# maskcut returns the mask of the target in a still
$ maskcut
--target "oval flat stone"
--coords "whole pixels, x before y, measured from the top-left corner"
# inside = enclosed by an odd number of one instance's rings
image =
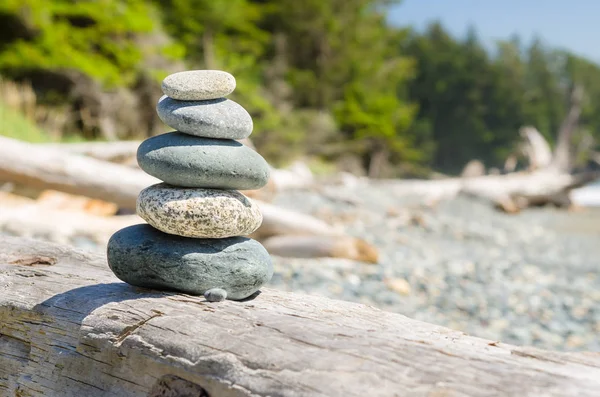
[[[184,187],[192,187],[249,190],[261,188],[267,184],[269,177],[269,166],[262,156],[250,148],[234,140],[224,140],[196,137],[176,132],[172,132],[155,136],[142,142],[137,151],[137,160],[140,167],[147,173],[169,184]]]
[[[253,125],[251,117],[245,109],[235,102],[224,98],[201,101],[179,101],[163,95],[159,100],[157,106],[157,112],[160,119],[167,125],[180,132],[201,137],[224,139],[242,139],[247,137],[252,133]]]
[[[242,237],[233,237],[225,239],[194,239],[165,234],[146,224],[139,224],[119,230],[109,240],[107,249],[108,265],[115,275],[121,280],[135,286],[163,290],[173,290],[196,295],[201,295],[213,289],[225,290],[227,299],[240,300],[250,296],[271,279],[273,272],[272,262],[268,253],[258,241]]]
[[[236,80],[231,74],[223,71],[215,70],[194,70],[175,73],[168,76],[162,81],[162,90],[164,94],[171,98],[178,100],[206,100],[220,98],[228,95],[234,91],[236,86]]]
[[[140,192],[137,201],[137,214],[152,226],[166,233],[180,236],[198,238],[221,238],[248,235],[256,230],[262,222],[262,215],[256,204],[239,192],[232,190],[185,188],[176,187],[161,183],[148,187]]]

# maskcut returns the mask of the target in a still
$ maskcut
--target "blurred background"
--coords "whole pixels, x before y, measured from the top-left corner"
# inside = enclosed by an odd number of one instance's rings
[[[112,233],[125,225],[142,222],[134,213],[135,194],[153,182],[136,167],[135,152],[141,140],[170,130],[155,115],[161,80],[172,72],[195,69],[221,69],[235,75],[238,88],[229,96],[252,114],[255,128],[249,142],[273,167],[271,182],[264,189],[244,193],[262,202],[266,222],[255,236],[273,253],[276,271],[270,287],[360,302],[502,342],[533,345],[560,350],[600,350],[600,280],[597,267],[600,256],[600,154],[600,50],[594,40],[600,3],[582,0],[541,2],[453,0],[127,0],[3,0],[0,4],[0,233],[49,240],[103,252]]]

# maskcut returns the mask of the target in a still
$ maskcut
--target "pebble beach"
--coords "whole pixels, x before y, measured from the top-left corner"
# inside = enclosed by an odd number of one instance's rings
[[[433,206],[423,205],[421,199],[396,195],[392,186],[383,184],[372,186],[359,185],[352,187],[332,186],[318,190],[300,190],[283,192],[275,199],[275,204],[343,225],[349,234],[364,239],[378,248],[380,253],[377,265],[336,258],[308,259],[274,258],[275,273],[268,286],[285,290],[331,297],[370,305],[420,320],[445,326],[473,335],[501,342],[564,351],[600,351],[600,207],[573,212],[551,208],[534,208],[515,215],[509,215],[496,211],[487,203],[463,197],[440,202]]]

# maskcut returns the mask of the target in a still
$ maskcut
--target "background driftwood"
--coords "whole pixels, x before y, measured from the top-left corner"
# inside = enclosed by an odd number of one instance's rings
[[[65,149],[60,145],[35,145],[0,136],[0,182],[9,182],[39,189],[50,189],[107,201],[129,210],[134,209],[139,192],[146,187],[160,181],[139,169],[96,159],[82,154],[113,147],[117,153],[135,148],[135,141],[123,145],[119,143],[67,144]],[[242,192],[255,199],[263,214],[263,223],[253,236],[259,240],[278,235],[337,236],[344,241],[340,244],[334,239],[321,240],[318,247],[295,240],[289,240],[283,245],[278,243],[277,254],[284,256],[299,256],[306,257],[333,256],[354,259],[366,259],[371,262],[377,262],[376,249],[367,242],[347,236],[344,231],[312,216],[277,207],[261,200],[271,197],[282,181],[298,179],[293,172],[273,170],[279,182],[272,181],[262,189]],[[125,226],[143,221],[135,216],[107,219],[37,207],[32,203],[17,210],[3,211],[0,215],[0,228],[19,235],[30,236],[51,235],[55,234],[66,236],[59,242],[67,242],[66,238],[77,234],[92,237],[93,241],[104,244],[112,233]],[[70,153],[77,150],[81,152]]]
[[[43,189],[52,189],[68,193],[95,198],[115,203],[124,208],[135,208],[136,197],[142,189],[160,181],[142,171],[125,166],[70,153],[60,150],[47,148],[0,136],[0,181],[25,185],[29,187]]]
[[[7,396],[330,396],[598,396],[600,392],[600,355],[591,353],[557,353],[485,340],[362,305],[265,289],[255,299],[242,302],[207,303],[202,297],[137,289],[120,282],[108,270],[104,256],[73,250],[67,247],[29,240],[0,237],[0,395]]]

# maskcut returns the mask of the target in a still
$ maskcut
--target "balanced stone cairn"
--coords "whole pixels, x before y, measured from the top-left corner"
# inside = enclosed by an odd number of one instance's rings
[[[252,119],[246,110],[238,104],[224,97],[234,91],[237,82],[230,73],[212,70],[177,72],[165,78],[162,84],[163,95],[158,101],[157,112],[163,122],[177,131],[154,136],[141,143],[137,153],[137,161],[143,171],[165,182],[149,186],[138,195],[137,212],[148,224],[139,224],[119,230],[109,240],[107,251],[109,267],[120,280],[135,286],[164,290],[171,290],[197,295],[203,294],[208,301],[240,300],[250,296],[272,278],[273,268],[269,254],[259,242],[245,237],[255,231],[262,223],[262,215],[255,203],[238,191],[262,188],[269,180],[269,165],[259,154],[236,140],[246,138],[251,134],[253,127]]]

